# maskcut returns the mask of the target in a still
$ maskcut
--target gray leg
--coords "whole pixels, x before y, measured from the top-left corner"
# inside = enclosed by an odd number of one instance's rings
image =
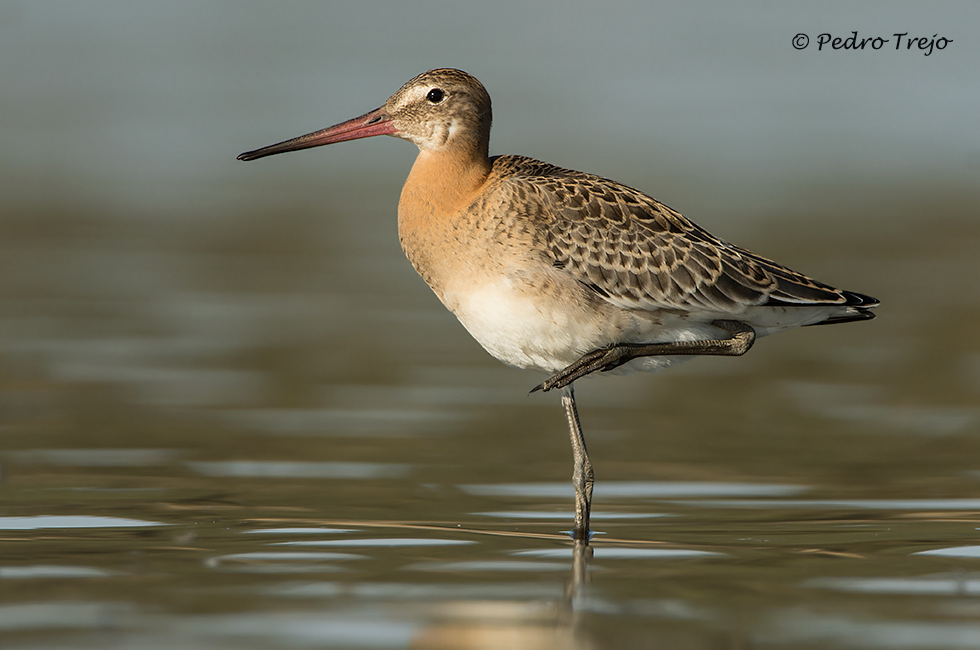
[[[646,344],[620,344],[591,352],[534,388],[531,392],[539,390],[547,391],[557,388],[565,388],[578,379],[594,372],[611,370],[637,358],[664,355],[708,355],[739,356],[746,353],[751,347],[756,337],[755,331],[748,325],[739,321],[717,320],[710,324],[733,334],[730,338],[713,340],[683,341]]]
[[[565,409],[570,431],[570,435],[573,454],[573,469],[572,480],[575,491],[576,502],[575,523],[572,536],[577,540],[583,540],[587,545],[589,537],[589,526],[591,502],[594,481],[594,477],[578,415],[572,386],[570,383],[562,388],[562,403]]]

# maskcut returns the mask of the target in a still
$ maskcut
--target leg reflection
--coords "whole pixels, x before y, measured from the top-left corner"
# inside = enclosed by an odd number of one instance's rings
[[[587,540],[575,539],[573,543],[573,558],[571,575],[565,586],[564,601],[564,609],[566,614],[573,619],[565,622],[573,623],[579,609],[578,605],[584,596],[585,585],[590,581],[589,566],[593,556],[593,551]]]

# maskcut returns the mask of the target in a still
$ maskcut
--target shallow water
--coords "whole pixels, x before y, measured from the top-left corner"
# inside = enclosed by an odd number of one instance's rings
[[[578,3],[386,3],[234,3],[49,2],[0,2],[0,460],[0,648],[381,648],[749,648],[860,649],[980,648],[980,244],[977,3],[771,3]],[[493,153],[519,153],[615,178],[652,193],[718,235],[824,280],[882,299],[877,321],[790,332],[759,342],[745,358],[696,360],[657,376],[605,377],[578,382],[577,395],[596,475],[591,553],[572,545],[571,453],[558,396],[527,392],[543,378],[503,367],[479,348],[417,278],[399,249],[394,222],[398,191],[415,153],[408,143],[376,138],[244,165],[236,154],[370,111],[414,73],[448,64],[477,74],[494,96]],[[795,33],[873,36],[896,30],[955,39],[943,52],[792,50]]]
[[[501,366],[485,355],[428,292],[400,255],[387,214],[368,215],[369,226],[346,232],[343,219],[297,211],[213,221],[133,224],[101,215],[31,215],[6,220],[1,244],[0,379],[3,395],[0,628],[5,648],[65,647],[614,648],[627,647],[980,648],[980,352],[975,337],[979,229],[965,207],[925,248],[916,243],[919,223],[897,224],[869,247],[868,222],[829,222],[821,233],[852,232],[852,241],[823,246],[819,236],[744,231],[742,241],[884,299],[877,321],[798,331],[763,340],[743,359],[702,359],[657,376],[611,377],[580,382],[579,404],[597,475],[591,550],[575,549],[566,533],[571,524],[570,451],[558,398],[527,392],[540,378]]]

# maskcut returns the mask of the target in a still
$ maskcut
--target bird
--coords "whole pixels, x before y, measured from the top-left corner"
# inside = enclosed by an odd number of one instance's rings
[[[492,109],[489,93],[476,78],[460,70],[442,67],[419,74],[404,84],[381,107],[336,125],[238,155],[240,161],[385,134],[413,142],[420,150],[400,194],[397,218],[400,244],[410,263],[443,303],[490,354],[506,364],[549,376],[530,392],[560,390],[572,445],[575,510],[572,538],[588,545],[594,475],[578,413],[573,383],[591,374],[661,370],[689,357],[704,355],[737,356],[745,354],[759,337],[798,327],[872,319],[879,300],[860,293],[839,289],[718,238],[659,201],[625,184],[518,155],[489,156]]]

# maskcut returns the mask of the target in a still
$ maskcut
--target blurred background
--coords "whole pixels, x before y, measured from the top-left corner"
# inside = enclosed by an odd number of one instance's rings
[[[261,628],[300,646],[342,632],[356,646],[464,647],[460,630],[487,613],[457,612],[431,632],[432,611],[393,606],[426,584],[497,585],[454,592],[454,599],[525,601],[561,591],[567,563],[490,566],[485,557],[534,551],[507,538],[461,537],[451,565],[433,551],[414,556],[399,545],[410,525],[522,531],[547,546],[571,523],[570,453],[558,399],[526,392],[542,378],[504,367],[483,352],[414,273],[398,247],[395,219],[399,191],[417,150],[407,142],[378,137],[247,164],[236,154],[330,125],[375,108],[409,78],[433,67],[459,67],[481,79],[495,101],[491,154],[518,153],[618,180],[648,192],[719,236],[818,278],[883,300],[875,322],[793,332],[764,340],[741,360],[703,359],[662,375],[582,381],[578,400],[597,473],[596,524],[612,538],[700,545],[738,560],[732,569],[610,561],[580,648],[647,638],[649,626],[692,647],[714,647],[718,639],[854,647],[854,638],[904,639],[897,647],[976,647],[972,599],[932,611],[918,601],[851,600],[834,619],[835,588],[807,583],[831,570],[812,561],[779,566],[773,558],[816,551],[875,560],[844,572],[896,579],[961,571],[938,588],[967,594],[976,565],[909,566],[926,539],[957,547],[979,527],[980,261],[980,5],[974,2],[525,3],[375,2],[6,2],[0,3],[0,520],[8,550],[5,578],[21,580],[0,605],[0,626],[28,648],[65,628],[64,647],[105,646],[112,630],[177,634],[210,648]],[[269,526],[356,530],[377,543],[357,570],[284,605],[281,578],[303,560],[303,571],[331,573],[336,558],[299,557],[237,572],[218,559],[268,551],[248,531]],[[909,552],[884,551],[853,531],[830,542],[810,528],[815,519],[869,527]],[[818,35],[847,36],[889,38],[881,50],[818,50]],[[326,628],[253,623],[280,609]],[[53,588],[37,576],[78,577],[78,571],[101,582]],[[942,50],[906,49],[910,37],[950,40]],[[223,617],[216,627],[183,618],[216,608]],[[83,534],[61,529],[68,515],[87,516]],[[151,573],[171,588],[153,596],[141,586]],[[730,597],[747,589],[756,597],[733,611]],[[925,610],[923,628],[900,628]],[[685,608],[647,599],[652,590]]]

